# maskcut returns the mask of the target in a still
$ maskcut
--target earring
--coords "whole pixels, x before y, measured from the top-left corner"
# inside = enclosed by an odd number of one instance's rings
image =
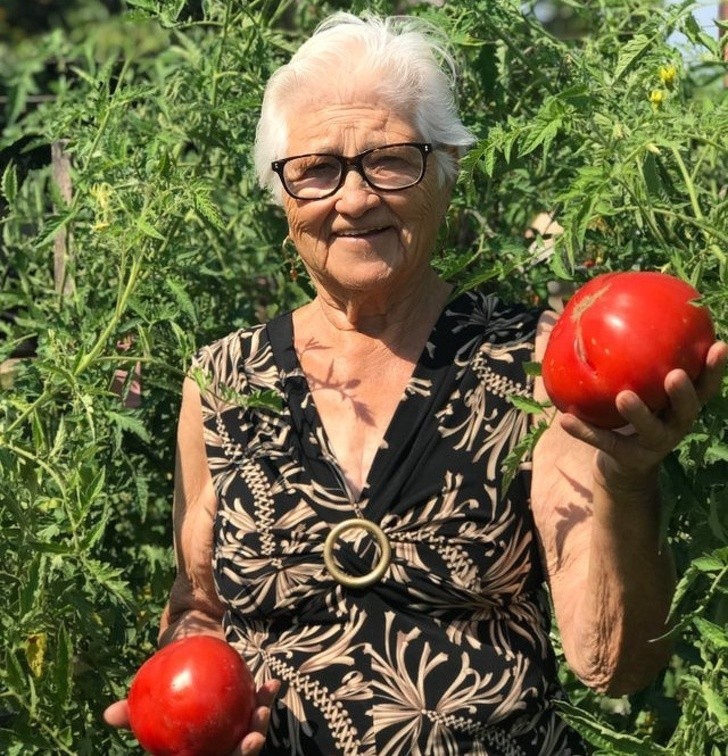
[[[282,243],[281,247],[284,258],[288,263],[289,267],[289,276],[291,281],[295,282],[298,277],[298,270],[297,268],[299,260],[293,239],[287,234]]]

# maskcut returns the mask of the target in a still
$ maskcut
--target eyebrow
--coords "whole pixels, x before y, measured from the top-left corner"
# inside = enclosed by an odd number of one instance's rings
[[[389,143],[378,143],[367,146],[360,149],[352,155],[347,155],[339,150],[328,147],[315,147],[304,150],[306,151],[295,152],[289,151],[289,155],[311,155],[320,154],[333,155],[345,157],[352,157],[371,150],[390,146],[392,144],[400,144],[403,142],[393,142]],[[417,140],[409,140],[411,142]]]

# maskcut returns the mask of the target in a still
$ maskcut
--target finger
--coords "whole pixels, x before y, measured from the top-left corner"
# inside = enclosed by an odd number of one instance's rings
[[[636,486],[651,485],[654,472],[664,454],[644,447],[640,442],[634,428],[630,425],[615,430],[603,429],[584,422],[572,415],[565,414],[561,417],[560,424],[565,431],[574,437],[590,445],[602,453],[600,467],[605,481],[622,479],[622,486],[627,478]],[[647,410],[647,422],[658,422]]]
[[[265,735],[256,732],[254,733],[249,733],[243,740],[238,750],[237,750],[230,756],[256,756],[261,752],[266,740]]]
[[[603,429],[585,422],[573,415],[569,414],[565,414],[560,417],[560,425],[571,436],[613,456],[617,455],[619,441],[625,437],[614,431]]]
[[[620,414],[625,418],[625,422],[629,423],[634,431],[642,440],[645,446],[652,448],[660,445],[664,436],[664,428],[662,423],[635,392],[630,390],[625,390],[618,393],[615,399],[615,405]]]
[[[119,728],[130,728],[128,709],[128,703],[125,698],[108,706],[103,713],[103,719],[108,725]]]
[[[259,706],[270,707],[273,703],[280,690],[281,684],[280,680],[269,680],[261,685],[257,692],[257,705]]]
[[[262,749],[265,743],[271,714],[271,708],[280,689],[281,682],[277,680],[270,680],[260,686],[257,692],[257,707],[254,711],[251,719],[249,732],[238,747],[230,756],[256,756]]]
[[[721,388],[723,379],[728,363],[728,344],[721,341],[717,341],[710,348],[706,356],[705,365],[703,370],[695,384],[696,390],[700,401],[703,405],[719,393]]]
[[[670,411],[665,416],[681,439],[688,432],[700,413],[702,405],[695,386],[686,373],[682,370],[673,370],[666,376],[664,385],[669,401]]]
[[[271,709],[277,694],[280,688],[280,682],[276,680],[272,680],[265,683],[258,689],[257,696],[257,706],[252,715],[249,729],[252,734],[259,733],[265,738],[269,724]]]

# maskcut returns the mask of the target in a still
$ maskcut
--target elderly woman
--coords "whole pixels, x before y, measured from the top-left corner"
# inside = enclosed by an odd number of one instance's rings
[[[662,640],[675,577],[670,551],[660,540],[658,470],[661,460],[686,434],[703,404],[719,387],[728,347],[715,344],[696,385],[680,370],[667,375],[670,411],[654,417],[634,393],[620,393],[616,405],[634,433],[602,431],[569,416],[556,417],[537,445],[531,470],[525,465],[509,483],[502,475],[503,461],[528,430],[530,419],[509,402],[510,395],[545,397],[522,367],[541,354],[554,318],[474,292],[453,297],[451,286],[433,271],[431,258],[457,173],[459,155],[473,141],[454,109],[450,60],[434,34],[411,19],[360,19],[343,13],[327,21],[271,79],[264,98],[255,152],[260,176],[284,207],[291,241],[315,288],[314,300],[267,323],[234,333],[201,350],[195,364],[204,381],[186,380],[179,424],[175,519],[178,573],[162,623],[160,643],[198,632],[222,635],[244,656],[260,687],[253,729],[235,753],[382,756],[417,754],[583,754],[586,748],[560,718],[556,702],[563,697],[550,637],[549,589],[566,659],[586,685],[614,695],[639,690],[666,664],[670,645]],[[245,400],[263,389],[281,399],[276,411]],[[126,725],[126,703],[121,701],[107,710],[107,722]]]

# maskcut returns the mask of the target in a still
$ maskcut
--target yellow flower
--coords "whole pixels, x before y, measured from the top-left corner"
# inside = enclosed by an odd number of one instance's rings
[[[665,91],[658,89],[654,89],[650,94],[649,99],[653,107],[653,108],[657,109],[662,105],[666,98]]]
[[[91,227],[93,231],[97,232],[109,227],[112,214],[110,203],[110,199],[112,195],[113,189],[107,182],[93,184],[89,189],[89,193],[95,201],[97,205],[95,222]]]
[[[674,84],[677,76],[677,68],[673,65],[662,66],[659,70],[659,78],[662,84],[669,87]]]

